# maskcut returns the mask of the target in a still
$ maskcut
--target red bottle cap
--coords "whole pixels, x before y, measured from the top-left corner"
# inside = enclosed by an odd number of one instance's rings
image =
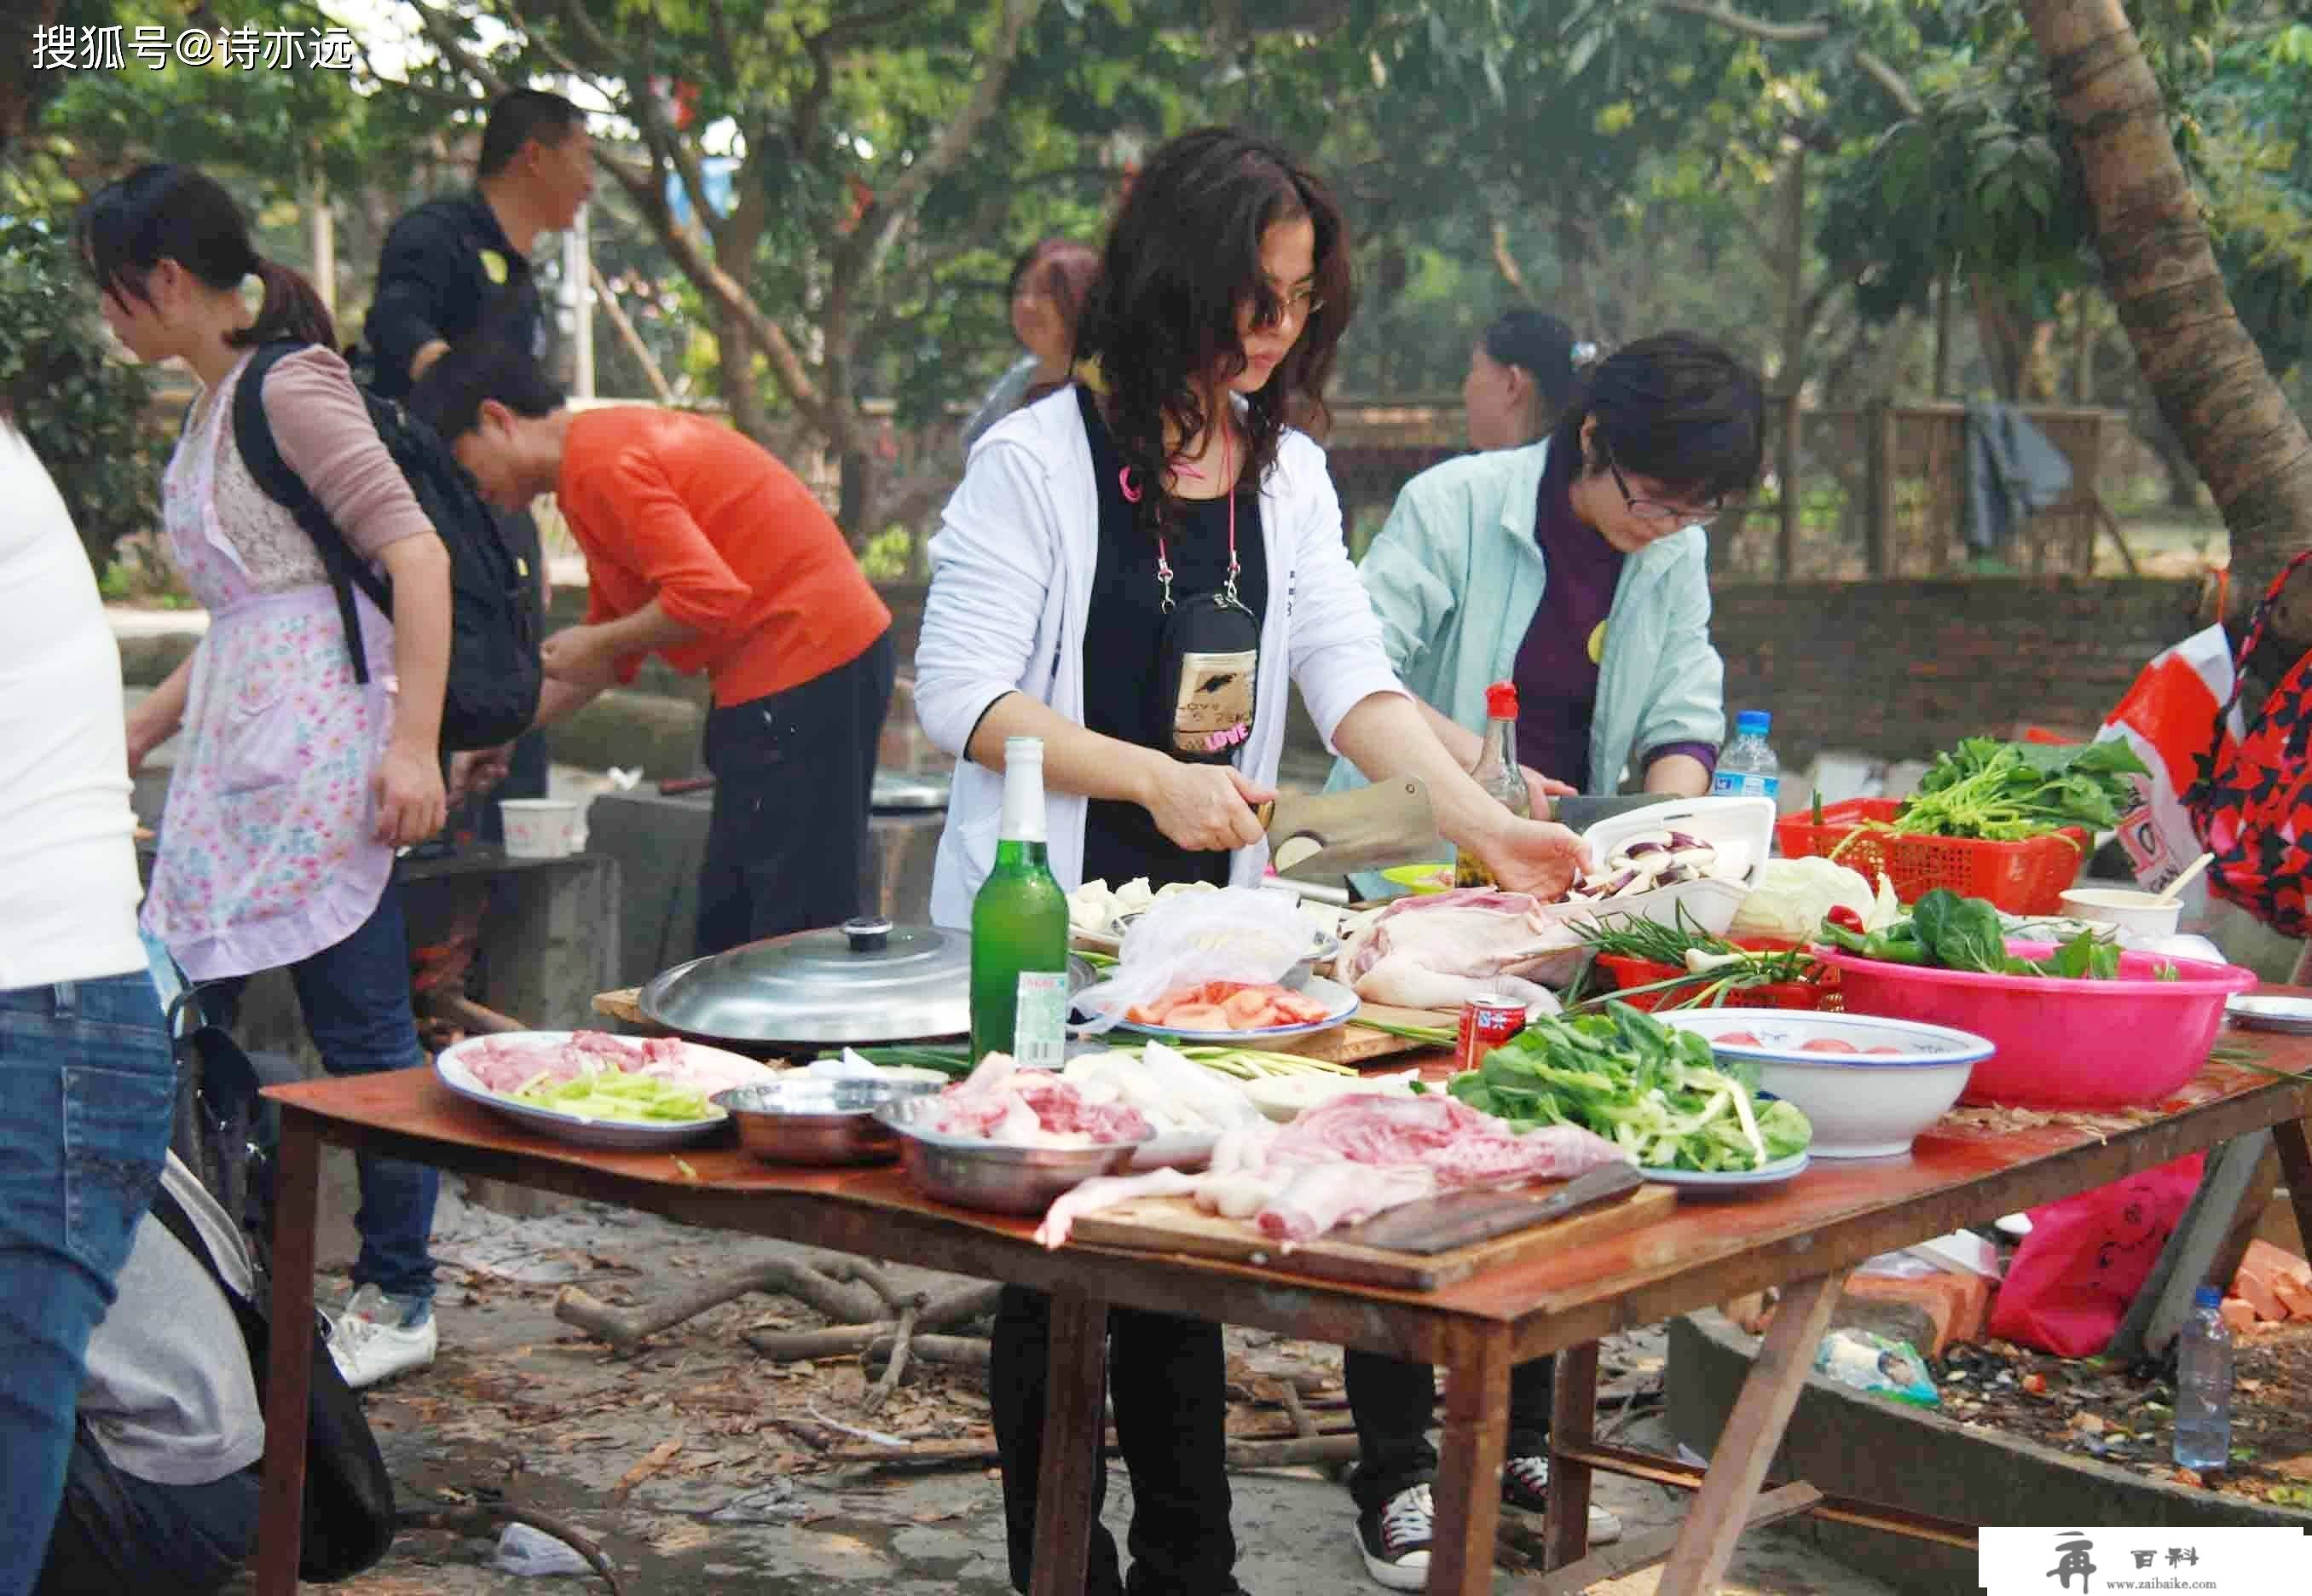
[[[1486,689],[1487,714],[1490,718],[1515,720],[1519,713],[1517,691],[1513,681],[1503,680],[1491,685]]]

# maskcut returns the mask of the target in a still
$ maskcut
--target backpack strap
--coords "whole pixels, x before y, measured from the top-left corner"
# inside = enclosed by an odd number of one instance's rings
[[[317,547],[335,593],[357,683],[367,684],[371,677],[353,590],[358,588],[389,616],[391,609],[390,587],[352,552],[332,519],[279,452],[262,403],[262,381],[278,360],[310,346],[293,340],[274,340],[258,347],[242,373],[234,398],[233,424],[235,443],[254,481],[274,500],[289,510]]]

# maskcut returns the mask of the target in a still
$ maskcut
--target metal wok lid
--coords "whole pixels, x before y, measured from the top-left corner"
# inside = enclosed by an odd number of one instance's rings
[[[859,1044],[966,1035],[969,1030],[969,934],[930,926],[898,926],[875,917],[766,940],[690,961],[662,973],[642,989],[638,1005],[647,1021],[688,1036],[744,1043]],[[1090,973],[1072,964],[1072,988],[1083,985]]]

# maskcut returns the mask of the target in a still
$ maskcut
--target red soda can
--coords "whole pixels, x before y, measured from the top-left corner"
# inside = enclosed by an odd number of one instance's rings
[[[1466,1000],[1459,1020],[1456,1051],[1457,1064],[1462,1069],[1478,1069],[1487,1053],[1518,1035],[1527,1025],[1527,1007],[1521,1000],[1499,995],[1480,995]]]

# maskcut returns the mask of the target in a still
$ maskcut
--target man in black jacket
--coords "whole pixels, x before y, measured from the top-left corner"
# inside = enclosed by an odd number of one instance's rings
[[[570,228],[594,187],[591,145],[580,110],[561,95],[528,89],[510,92],[492,104],[485,127],[473,189],[425,202],[396,221],[383,246],[375,295],[364,326],[373,390],[384,398],[405,399],[416,380],[450,346],[480,333],[508,339],[545,363],[550,328],[530,258],[539,234]],[[498,798],[541,797],[547,793],[547,760],[543,735],[531,732],[512,746],[508,774],[494,794]],[[547,577],[536,522],[527,511],[501,518],[507,539],[531,578],[541,636]],[[493,802],[484,807],[483,837],[500,839],[499,811]]]

